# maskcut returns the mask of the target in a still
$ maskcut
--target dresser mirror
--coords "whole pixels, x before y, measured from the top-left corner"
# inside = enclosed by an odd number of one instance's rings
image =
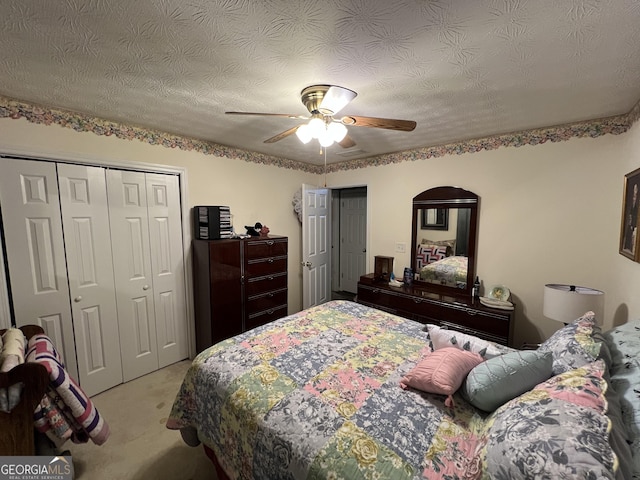
[[[477,230],[479,198],[476,194],[458,187],[434,187],[414,196],[412,208],[412,266],[414,274],[414,283],[430,291],[453,295],[471,295],[475,276]]]

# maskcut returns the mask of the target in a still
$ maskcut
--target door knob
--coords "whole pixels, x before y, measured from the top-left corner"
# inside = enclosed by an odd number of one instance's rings
[[[143,288],[143,290],[148,290],[150,288],[149,285],[144,285]]]
[[[82,300],[82,296],[78,296],[74,298],[74,302],[76,302],[76,303],[81,301]]]

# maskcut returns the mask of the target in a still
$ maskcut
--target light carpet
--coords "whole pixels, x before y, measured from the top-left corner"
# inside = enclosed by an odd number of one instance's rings
[[[217,480],[214,468],[201,447],[189,447],[183,442],[179,431],[166,429],[165,424],[174,400],[184,376],[191,362],[185,360],[116,387],[91,398],[94,404],[109,425],[111,434],[106,443],[100,446],[91,443],[81,444],[65,443],[59,450],[70,449],[77,480],[118,480],[122,479],[147,480]]]

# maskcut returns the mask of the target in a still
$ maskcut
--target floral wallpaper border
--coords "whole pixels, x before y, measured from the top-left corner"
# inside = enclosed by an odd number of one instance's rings
[[[313,173],[320,174],[324,172],[324,167],[239,149],[205,141],[123,124],[73,112],[40,106],[0,96],[0,118],[18,119],[23,118],[32,123],[48,125],[54,124],[69,128],[79,132],[90,132],[97,135],[114,136],[121,139],[138,140],[150,144],[190,151],[191,150],[204,154]],[[570,140],[572,138],[597,137],[608,134],[620,134],[626,132],[640,117],[640,102],[638,102],[628,114],[565,125],[530,130],[467,140],[439,146],[434,146],[327,165],[327,172],[344,171],[411,161],[423,160],[448,155],[478,152],[484,150],[492,150],[502,147],[517,147]]]

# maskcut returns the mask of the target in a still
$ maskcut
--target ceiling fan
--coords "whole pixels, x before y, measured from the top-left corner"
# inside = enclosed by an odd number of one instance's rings
[[[417,125],[415,121],[359,116],[344,116],[338,119],[333,117],[356,97],[357,93],[349,89],[333,85],[313,85],[301,90],[301,101],[305,105],[311,116],[293,114],[273,113],[242,112],[230,111],[225,114],[243,115],[279,116],[297,119],[309,120],[309,122],[288,129],[268,139],[263,143],[274,143],[295,133],[303,143],[307,143],[313,138],[317,138],[321,146],[326,147],[335,142],[346,148],[354,146],[355,142],[348,134],[346,126],[369,127],[405,131],[413,131]]]

